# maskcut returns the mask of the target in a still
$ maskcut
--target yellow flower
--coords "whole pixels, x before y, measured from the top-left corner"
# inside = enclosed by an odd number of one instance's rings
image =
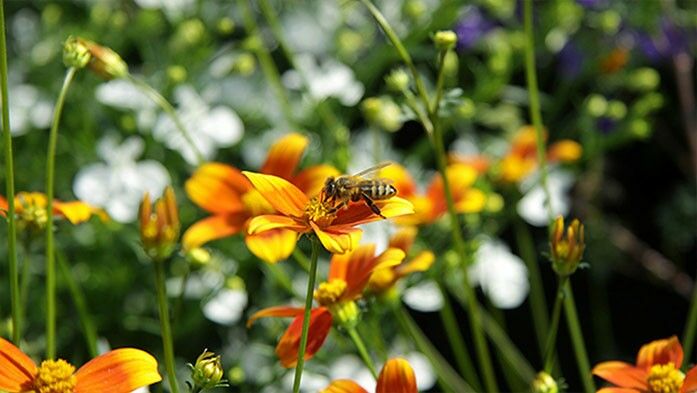
[[[555,220],[550,237],[550,244],[552,265],[557,274],[567,276],[573,273],[577,268],[582,258],[585,247],[584,230],[584,226],[575,218],[566,230],[566,237],[564,237],[564,218],[560,216]]]
[[[409,363],[405,359],[399,358],[392,358],[385,363],[377,380],[375,393],[418,393],[415,374]],[[367,393],[369,392],[351,380],[344,379],[332,381],[330,385],[324,389],[319,393]]]

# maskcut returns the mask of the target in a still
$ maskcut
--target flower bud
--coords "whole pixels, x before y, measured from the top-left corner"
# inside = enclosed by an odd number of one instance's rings
[[[186,259],[194,270],[200,268],[204,267],[210,263],[212,258],[210,252],[203,248],[197,248],[186,250],[185,257]]]
[[[128,66],[118,54],[110,48],[99,45],[91,41],[79,38],[76,38],[84,44],[87,47],[90,53],[91,57],[88,67],[99,76],[107,80],[124,77],[128,74]]]
[[[149,256],[155,261],[161,261],[166,259],[171,255],[175,248],[179,235],[180,225],[174,192],[171,187],[167,187],[162,197],[155,202],[154,211],[150,199],[149,194],[145,194],[141,203],[139,213],[141,241],[144,249]]]
[[[400,68],[391,71],[385,79],[386,84],[388,89],[394,92],[399,93],[405,91],[408,87],[410,82],[410,78],[404,69]]]
[[[602,116],[606,113],[608,106],[607,100],[603,96],[594,94],[594,95],[589,96],[586,103],[586,107],[589,114],[594,117],[598,117]]]
[[[454,47],[457,42],[457,36],[454,32],[450,30],[440,31],[436,32],[433,38],[435,45],[438,50],[443,51],[448,50]]]
[[[575,218],[566,229],[566,234],[564,231],[564,219],[560,215],[554,222],[552,231],[550,235],[550,242],[552,266],[557,274],[561,276],[568,276],[574,273],[578,266],[582,258],[585,247],[584,232],[584,228],[580,221]]]
[[[73,67],[79,69],[84,68],[91,61],[91,54],[88,47],[85,45],[83,40],[69,35],[64,44],[63,51],[63,61],[66,67]]]
[[[222,379],[224,372],[221,362],[221,356],[206,350],[198,357],[194,366],[189,365],[191,369],[191,376],[194,386],[195,386],[201,389],[211,389],[223,386],[227,386],[226,382]]]
[[[553,377],[544,371],[543,371],[538,373],[532,383],[532,387],[531,391],[534,393],[558,393],[559,391],[558,386],[556,382]]]

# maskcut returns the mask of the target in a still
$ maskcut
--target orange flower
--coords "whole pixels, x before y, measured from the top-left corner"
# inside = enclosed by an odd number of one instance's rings
[[[665,339],[657,340],[642,346],[637,356],[636,365],[632,365],[621,361],[608,361],[596,365],[592,373],[618,386],[616,387],[601,388],[597,393],[685,393],[697,391],[697,367],[693,367],[685,376],[680,370],[683,359],[683,350],[676,336]]]
[[[377,269],[371,275],[368,285],[368,290],[373,293],[378,294],[382,294],[393,288],[398,280],[412,273],[425,271],[429,269],[435,260],[434,254],[428,250],[424,250],[409,260],[395,266]],[[389,247],[399,249],[408,254],[412,246],[418,230],[414,227],[402,227],[390,240]]]
[[[392,358],[386,362],[377,380],[376,393],[418,393],[417,387],[415,373],[407,361],[401,358]],[[369,393],[354,381],[344,379],[332,381],[330,385],[325,388],[319,393]]]
[[[123,348],[114,350],[93,359],[75,372],[75,367],[61,359],[44,361],[38,366],[24,353],[8,341],[0,338],[0,391],[11,393],[33,392],[38,393],[92,393],[96,392],[127,393],[139,388],[161,381],[161,377],[157,370],[157,361],[149,354],[141,350],[130,348]]]
[[[211,213],[210,217],[205,218],[192,225],[184,234],[182,240],[184,249],[189,250],[199,247],[210,241],[230,236],[242,232],[245,228],[249,219],[257,215],[275,213],[274,208],[255,190],[247,179],[237,168],[222,163],[208,163],[199,167],[185,185],[187,194],[194,203]],[[282,138],[272,146],[265,162],[261,169],[262,173],[278,176],[291,182],[310,198],[320,193],[325,178],[339,174],[336,169],[327,165],[321,165],[310,167],[296,174],[295,170],[309,142],[308,138],[296,133],[291,133]],[[280,228],[262,234],[245,236],[245,241],[250,251],[263,260],[272,263],[285,259],[290,255],[295,247],[297,236],[296,232]]]
[[[298,233],[314,232],[324,247],[332,253],[341,254],[354,249],[360,239],[361,231],[356,225],[379,220],[383,218],[373,213],[369,207],[363,202],[349,204],[346,208],[334,211],[333,206],[321,201],[318,197],[310,198],[298,188],[289,182],[279,177],[249,172],[242,172],[250,180],[254,187],[279,214],[270,214],[257,216],[250,220],[247,230],[249,235],[259,235],[264,236],[268,231],[282,228],[294,231]],[[413,205],[408,201],[397,196],[386,200],[378,200],[374,203],[380,210],[383,216],[388,218],[413,213]]]
[[[37,230],[44,230],[47,219],[47,199],[45,194],[37,192],[20,192],[15,195],[15,213],[20,224],[26,228]],[[53,212],[54,216],[66,219],[73,224],[78,224],[86,221],[90,219],[92,215],[97,215],[103,220],[109,219],[104,211],[81,201],[74,201],[64,202],[57,200],[53,200]],[[8,202],[4,197],[0,196],[0,214],[6,216],[8,208]]]
[[[399,224],[410,225],[430,224],[440,218],[447,210],[442,179],[440,175],[436,174],[428,186],[425,194],[420,194],[413,179],[403,166],[397,164],[393,164],[380,170],[380,176],[393,180],[399,196],[409,200],[414,206],[415,213],[405,217],[401,217],[396,220]],[[478,175],[478,171],[474,166],[461,163],[449,164],[446,169],[456,209],[460,213],[478,213],[486,206],[486,195],[480,190],[473,187]]]
[[[360,245],[351,253],[333,255],[331,260],[328,281],[321,283],[314,294],[315,299],[321,306],[311,309],[308,338],[305,360],[312,358],[324,342],[334,322],[342,324],[356,324],[359,311],[354,301],[361,296],[373,271],[377,269],[387,268],[399,264],[404,258],[404,252],[392,247],[375,257],[375,244]],[[294,317],[294,319],[280,340],[275,350],[283,367],[294,367],[296,363],[302,330],[304,307],[277,306],[261,310],[252,315],[246,324],[249,328],[257,319],[267,317]]]

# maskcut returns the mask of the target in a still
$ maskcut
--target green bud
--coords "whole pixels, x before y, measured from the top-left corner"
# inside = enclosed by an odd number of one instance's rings
[[[626,105],[622,102],[617,100],[613,100],[609,102],[607,110],[607,115],[611,118],[616,120],[620,120],[624,118],[627,113],[627,109]]]
[[[423,1],[419,0],[407,0],[404,5],[404,12],[406,16],[413,20],[418,20],[424,15],[427,10],[426,6]]]
[[[235,28],[235,24],[232,18],[226,16],[219,19],[217,23],[216,28],[219,34],[223,35],[227,35],[231,34],[234,30]]]
[[[558,393],[559,389],[557,384],[553,377],[545,372],[543,371],[538,373],[532,383],[532,389],[531,389],[533,393]]]
[[[594,94],[589,96],[586,103],[586,107],[589,114],[594,117],[599,117],[603,116],[606,112],[608,108],[608,103],[606,99],[600,95]]]
[[[232,71],[238,73],[243,76],[249,76],[255,72],[256,68],[256,59],[252,53],[248,52],[243,52],[237,57],[232,67]]]
[[[189,263],[193,269],[201,268],[209,264],[212,258],[210,253],[206,249],[202,248],[194,248],[185,252],[186,259]]]
[[[433,38],[435,45],[438,50],[443,51],[448,50],[454,47],[457,42],[457,36],[454,32],[450,30],[440,31],[436,32]]]
[[[661,108],[664,103],[664,99],[661,94],[656,92],[652,92],[645,95],[636,101],[634,105],[633,110],[638,116],[643,116],[647,115],[656,110]]]
[[[459,67],[459,59],[457,54],[453,51],[448,51],[444,58],[443,66],[443,70],[444,74],[448,77],[452,77],[456,75]]]
[[[652,131],[650,124],[646,121],[642,119],[635,119],[630,122],[629,127],[629,131],[635,136],[639,139],[646,139],[650,136]]]
[[[492,193],[488,195],[485,208],[486,211],[492,213],[496,213],[500,212],[503,208],[505,204],[504,199],[500,194],[496,193]]]
[[[64,44],[63,51],[63,61],[66,67],[73,67],[78,69],[85,68],[91,59],[91,55],[89,49],[81,39],[69,35]]]
[[[197,358],[195,365],[188,365],[191,369],[191,377],[195,386],[201,389],[212,389],[218,387],[227,386],[227,382],[222,379],[224,373],[221,362],[221,356],[215,354],[206,350]]]
[[[613,34],[617,32],[620,26],[621,21],[621,17],[619,13],[614,10],[610,9],[600,14],[599,19],[599,24],[601,29],[607,34]]]
[[[473,118],[476,113],[476,106],[473,100],[469,98],[463,98],[460,104],[456,107],[455,112],[457,116],[464,120],[468,120]]]
[[[173,83],[177,84],[182,82],[186,80],[187,76],[187,69],[180,65],[173,65],[168,67],[166,72],[168,77]]]
[[[635,70],[629,75],[628,79],[628,83],[629,87],[635,90],[640,91],[650,91],[656,89],[660,82],[660,77],[659,73],[655,70],[651,68],[647,67],[643,67]]]
[[[386,84],[388,89],[393,92],[400,93],[408,89],[410,81],[410,77],[405,70],[401,68],[398,68],[391,71],[389,75],[385,79]]]
[[[233,385],[238,385],[242,384],[245,380],[246,378],[244,370],[241,367],[237,366],[230,369],[229,369],[227,374],[228,376],[229,383]]]

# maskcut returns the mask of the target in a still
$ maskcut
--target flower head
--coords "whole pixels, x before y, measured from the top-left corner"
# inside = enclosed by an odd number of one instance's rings
[[[161,377],[158,372],[156,359],[146,352],[131,348],[123,348],[114,350],[93,359],[75,371],[75,367],[61,359],[44,361],[38,366],[25,354],[12,344],[0,337],[0,390],[10,393],[20,393],[32,391],[38,393],[90,393],[95,392],[128,393],[136,389],[161,381]]]
[[[563,216],[559,216],[555,221],[550,236],[551,259],[554,270],[560,275],[567,276],[573,273],[577,268],[582,258],[585,247],[584,228],[580,221],[575,218],[567,228],[565,233]]]
[[[148,255],[156,261],[160,261],[167,258],[171,255],[175,248],[179,237],[180,225],[177,207],[173,189],[171,187],[167,187],[164,192],[163,196],[155,202],[154,211],[148,193],[145,194],[141,203],[139,212],[140,230],[141,239],[143,247]]]
[[[48,216],[47,207],[47,198],[45,194],[37,192],[20,192],[15,195],[15,212],[20,230],[27,230],[33,233],[38,233],[43,231],[46,225]],[[109,218],[102,210],[80,201],[74,201],[64,202],[57,200],[53,200],[53,213],[54,217],[67,219],[71,224],[78,224],[88,220],[94,215],[98,215],[103,221]],[[0,196],[0,214],[5,216],[9,207],[6,199]]]
[[[70,53],[77,51],[79,56],[75,57],[75,54],[69,55],[67,64],[73,65],[73,61],[77,60],[76,66],[84,62],[85,55],[79,55],[85,48],[89,53],[90,57],[86,65],[96,74],[107,80],[125,77],[128,73],[128,67],[124,60],[114,51],[107,47],[98,44],[89,40],[78,37],[68,38],[66,45],[66,49],[70,49]]]
[[[377,380],[376,393],[418,393],[415,373],[410,365],[405,359],[399,358],[392,358],[387,361],[383,367]],[[352,380],[344,379],[332,381],[331,384],[321,391],[321,393],[368,393],[366,390]]]
[[[553,377],[549,374],[541,370],[536,376],[532,383],[532,393],[558,393],[559,389],[557,383]]]
[[[697,366],[691,369],[684,375],[680,370],[683,359],[683,350],[676,336],[653,341],[641,347],[636,360],[636,366],[619,361],[608,361],[596,365],[592,371],[595,375],[612,383],[618,387],[604,388],[598,392],[609,393],[615,392],[632,393],[687,393],[697,390]]]
[[[221,386],[227,386],[225,381],[222,379],[224,372],[221,361],[221,356],[206,350],[197,358],[195,365],[189,365],[194,386],[195,386],[201,389],[212,389]]]

